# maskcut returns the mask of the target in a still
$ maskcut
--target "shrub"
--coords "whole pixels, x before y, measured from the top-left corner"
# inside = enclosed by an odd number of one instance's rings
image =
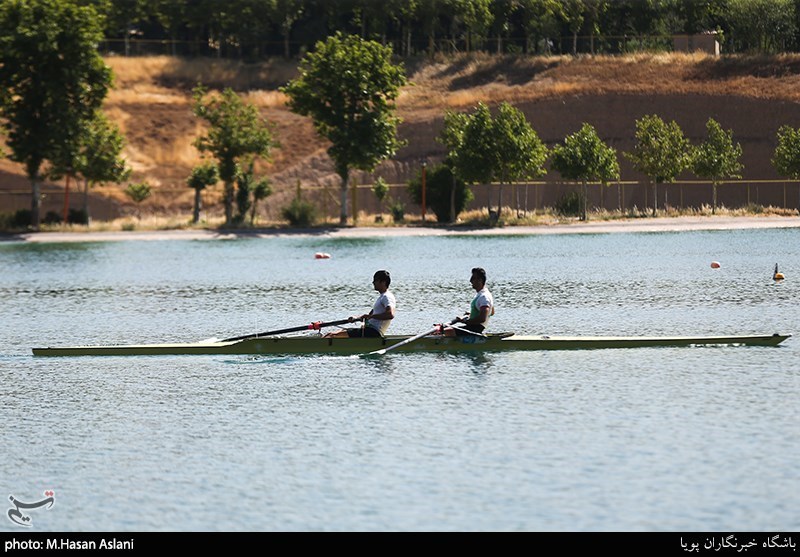
[[[392,218],[394,222],[402,222],[404,219],[405,205],[400,201],[395,201],[390,204],[389,208]]]
[[[430,168],[426,174],[426,205],[436,216],[438,222],[450,222],[451,198],[451,192],[453,185],[453,176],[451,168],[443,164]],[[462,212],[473,198],[473,193],[463,181],[455,180],[455,219]],[[418,175],[408,183],[408,190],[414,203],[421,205],[422,197],[421,174]]]
[[[80,224],[84,225],[88,224],[88,216],[83,209],[69,209],[68,215],[67,222],[71,224]]]
[[[48,211],[44,217],[42,221],[43,223],[48,225],[57,224],[61,223],[61,218],[57,212],[53,211]]]
[[[31,225],[32,219],[32,214],[30,209],[18,209],[14,214],[10,222],[11,228],[26,228]]]
[[[555,204],[554,208],[558,214],[565,216],[579,217],[582,213],[581,209],[583,205],[583,195],[579,192],[573,190],[561,196]]]
[[[296,197],[290,204],[282,210],[282,217],[289,221],[291,226],[296,226],[305,227],[313,225],[317,218],[317,213],[316,208],[313,204],[298,197]]]

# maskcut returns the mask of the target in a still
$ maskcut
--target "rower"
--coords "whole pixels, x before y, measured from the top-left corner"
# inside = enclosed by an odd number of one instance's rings
[[[448,327],[444,329],[444,335],[449,337],[470,335],[469,331],[473,333],[482,333],[488,325],[490,317],[494,314],[494,304],[492,295],[486,286],[486,273],[483,268],[477,267],[471,270],[470,285],[475,289],[476,294],[471,303],[468,317],[457,317],[453,323],[463,323],[465,327]]]
[[[394,294],[388,289],[392,281],[388,270],[378,270],[373,277],[373,286],[379,295],[370,312],[362,315],[349,317],[350,322],[363,321],[363,325],[359,328],[352,328],[325,335],[326,338],[352,338],[371,337],[380,338],[384,336],[395,314],[396,300]]]

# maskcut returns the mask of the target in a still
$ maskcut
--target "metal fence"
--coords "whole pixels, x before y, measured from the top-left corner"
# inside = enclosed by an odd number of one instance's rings
[[[724,182],[718,186],[718,206],[730,209],[768,207],[800,211],[800,180],[738,180]],[[581,192],[581,184],[573,182],[538,181],[503,185],[503,206],[525,212],[541,211],[557,207],[569,194]],[[653,189],[651,184],[622,180],[606,186],[595,182],[587,185],[588,208],[610,211],[644,210],[653,206]],[[369,184],[353,185],[348,192],[348,214],[352,215],[354,211],[366,215],[388,214],[391,202],[400,202],[408,215],[420,216],[421,208],[411,200],[405,183],[390,184],[387,199],[380,204]],[[659,184],[657,191],[659,209],[699,209],[712,205],[712,183],[707,181],[679,181],[669,184]],[[154,189],[151,197],[141,204],[141,214],[181,213],[191,217],[194,193],[189,187]],[[337,220],[340,210],[340,188],[336,186],[312,186],[301,188],[301,197],[314,205],[321,218]],[[136,207],[90,192],[91,217],[96,220],[109,220],[137,213]],[[298,192],[291,188],[274,194],[259,204],[258,217],[272,221],[283,221],[281,213]],[[0,190],[0,214],[12,214],[20,209],[29,209],[31,204],[31,190]],[[498,206],[499,184],[481,184],[471,186],[474,197],[465,210],[474,210]],[[64,191],[59,186],[43,185],[42,217],[51,211],[61,216],[64,206]],[[204,190],[202,195],[207,214],[222,216],[221,187]],[[70,193],[69,208],[82,209],[83,194],[74,191]],[[429,205],[426,212],[429,220],[436,220]]]

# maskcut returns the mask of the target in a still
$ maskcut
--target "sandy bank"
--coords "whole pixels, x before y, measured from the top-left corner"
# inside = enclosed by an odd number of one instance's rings
[[[487,236],[506,235],[571,234],[637,233],[646,232],[673,232],[703,230],[720,230],[782,228],[800,228],[800,217],[759,216],[742,216],[738,217],[699,217],[647,218],[627,220],[576,222],[550,225],[490,228],[436,227],[414,227],[372,228],[366,227],[293,230],[264,230],[230,231],[195,230],[144,231],[62,232],[49,232],[0,235],[0,241],[43,243],[120,241],[191,240],[230,240],[240,238],[260,238],[290,236],[297,236],[328,238],[367,238],[395,236],[434,236],[457,235]]]

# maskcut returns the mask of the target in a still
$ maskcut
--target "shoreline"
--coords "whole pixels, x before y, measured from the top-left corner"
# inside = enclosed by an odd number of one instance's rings
[[[707,216],[693,217],[664,217],[563,223],[548,225],[487,228],[443,227],[436,226],[390,227],[383,228],[356,227],[305,229],[202,230],[164,230],[122,231],[48,232],[10,234],[0,234],[0,242],[47,243],[97,242],[112,241],[219,240],[231,240],[240,238],[299,237],[316,237],[328,239],[343,238],[356,238],[431,236],[453,236],[458,235],[477,236],[632,233],[651,232],[655,233],[708,230],[735,230],[777,228],[800,228],[800,216],[770,216]]]

